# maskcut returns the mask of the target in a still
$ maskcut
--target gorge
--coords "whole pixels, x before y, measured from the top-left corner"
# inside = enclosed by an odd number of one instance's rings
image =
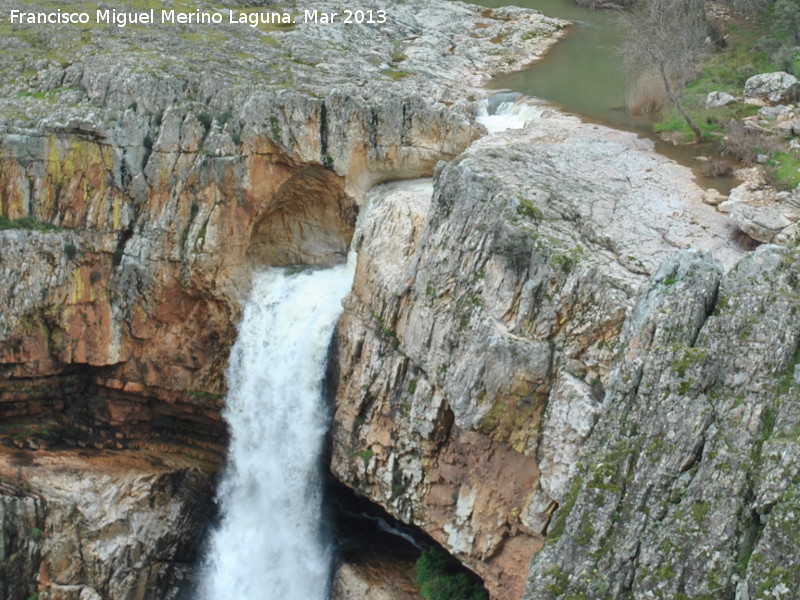
[[[649,141],[547,110],[523,129],[489,134],[476,119],[487,93],[482,86],[491,75],[518,70],[552,45],[567,24],[518,7],[487,9],[456,3],[409,0],[394,5],[385,27],[298,24],[293,27],[140,29],[66,28],[51,36],[37,28],[0,23],[0,214],[0,299],[0,405],[4,443],[0,449],[0,597],[12,599],[179,598],[199,582],[207,529],[216,516],[213,498],[228,447],[235,472],[237,433],[223,422],[224,399],[233,397],[237,326],[247,315],[255,274],[273,267],[340,267],[350,249],[359,251],[352,285],[333,335],[327,381],[333,398],[329,470],[341,485],[426,533],[483,580],[492,599],[587,598],[789,598],[797,585],[798,370],[800,282],[796,249],[765,245],[750,253],[740,244],[735,226],[706,203],[689,170],[654,152]],[[335,598],[415,596],[400,583],[389,592],[357,564],[343,564],[333,579]],[[260,337],[264,344],[299,337],[305,328],[282,317]],[[235,535],[236,561],[254,576],[272,576],[247,564],[250,549]],[[342,10],[338,2],[315,2],[319,11]],[[300,379],[280,369],[293,389]],[[272,422],[246,417],[246,427]],[[277,433],[254,435],[275,443]],[[386,8],[366,0],[363,9]]]

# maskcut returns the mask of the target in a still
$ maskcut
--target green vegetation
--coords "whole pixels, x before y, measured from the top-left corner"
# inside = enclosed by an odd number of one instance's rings
[[[794,154],[787,152],[778,152],[772,156],[769,163],[768,176],[772,185],[780,190],[792,190],[800,184],[800,157]]]
[[[531,201],[525,198],[520,193],[518,196],[518,204],[515,211],[521,216],[529,219],[536,220],[542,219],[543,215],[542,211]]]
[[[555,267],[558,267],[565,275],[569,275],[580,261],[583,255],[583,248],[579,246],[570,249],[567,253],[562,253],[554,254],[550,259],[551,264]]]
[[[269,121],[271,133],[272,140],[276,143],[280,143],[282,138],[280,125],[279,121],[277,117],[273,115],[269,117]]]
[[[356,455],[361,458],[365,466],[366,466],[374,455],[374,453],[371,449],[367,449],[362,451],[357,452]]]
[[[64,247],[65,254],[69,260],[73,260],[78,256],[78,251],[75,245],[71,243],[66,243]]]
[[[706,40],[709,34],[704,0],[684,0],[677,2],[670,0],[642,0],[628,16],[624,17],[622,25],[625,35],[621,49],[623,66],[628,73],[638,77],[645,97],[652,97],[652,90],[660,90],[660,95],[667,100],[642,100],[643,105],[659,105],[669,103],[690,129],[696,142],[701,141],[702,133],[695,120],[687,111],[681,92],[684,86],[691,78],[694,69],[707,51]]]
[[[206,131],[210,130],[213,120],[212,116],[206,112],[202,112],[197,115],[197,120],[202,124]]]
[[[583,479],[579,476],[574,477],[570,490],[564,502],[558,509],[555,515],[555,519],[552,525],[547,532],[547,540],[548,544],[556,542],[564,532],[566,525],[567,519],[577,500],[583,485]]]
[[[569,575],[558,566],[554,565],[545,572],[545,575],[552,579],[552,583],[547,584],[545,588],[549,593],[555,597],[561,597],[566,593],[569,587]]]
[[[408,77],[409,73],[405,71],[392,69],[385,69],[380,72],[391,79],[396,81],[403,78]]]
[[[717,91],[740,97],[746,80],[756,74],[783,70],[800,77],[800,4],[793,0],[768,0],[753,2],[746,0],[723,0],[733,11],[731,19],[723,22],[706,22],[704,2],[696,0],[671,4],[662,0],[641,0],[638,9],[624,19],[630,33],[624,48],[626,68],[640,77],[629,101],[633,113],[661,113],[663,119],[654,126],[657,132],[678,132],[680,141],[718,141],[726,138],[724,152],[746,165],[754,164],[757,154],[766,154],[772,162],[769,172],[778,188],[787,189],[794,186],[800,177],[796,169],[797,159],[786,155],[781,141],[773,136],[732,131],[739,120],[757,113],[758,107],[736,102],[724,107],[705,108],[705,99],[710,92]],[[679,10],[680,15],[665,20],[665,10]],[[700,24],[690,27],[677,24],[688,15],[690,22]],[[713,41],[716,51],[710,52],[709,39]]]
[[[61,230],[60,228],[50,223],[38,220],[33,217],[27,216],[12,220],[4,216],[0,216],[0,230],[18,229],[45,232],[57,232]]]
[[[422,553],[415,566],[416,578],[422,597],[428,600],[488,600],[488,595],[485,589],[477,582],[469,578],[455,561],[449,558],[444,551],[437,548],[429,548]]]

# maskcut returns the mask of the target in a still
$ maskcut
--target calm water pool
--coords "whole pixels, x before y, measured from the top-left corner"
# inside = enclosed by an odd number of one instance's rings
[[[619,66],[620,60],[617,49],[621,44],[622,34],[615,11],[589,9],[575,5],[569,0],[518,0],[511,2],[499,0],[479,0],[472,3],[491,8],[512,4],[541,11],[545,15],[567,19],[573,23],[566,36],[551,48],[542,60],[521,71],[496,78],[490,82],[489,87],[498,90],[511,90],[543,99],[566,112],[574,114],[585,120],[624,130],[632,131],[654,140],[658,151],[693,169],[698,183],[704,187],[714,187],[726,195],[737,182],[732,178],[705,178],[699,171],[699,163],[695,157],[712,152],[707,145],[690,145],[678,146],[662,141],[653,130],[653,121],[645,117],[632,117],[625,108],[626,79]]]

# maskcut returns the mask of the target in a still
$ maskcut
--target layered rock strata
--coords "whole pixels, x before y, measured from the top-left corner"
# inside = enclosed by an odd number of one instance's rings
[[[360,254],[354,286],[338,328],[340,382],[334,425],[334,474],[403,520],[419,525],[483,578],[493,598],[521,598],[530,560],[543,546],[553,512],[566,501],[575,465],[603,409],[603,397],[620,347],[620,335],[633,299],[664,260],[683,247],[711,248],[730,266],[744,255],[734,239],[735,228],[702,201],[703,191],[693,184],[688,171],[653,153],[646,140],[554,115],[531,123],[526,130],[482,138],[450,164],[439,166],[432,184],[388,185],[375,193],[375,207],[366,215],[361,239],[355,241]]]
[[[540,55],[565,23],[517,8],[487,10],[456,3],[405,2],[392,7],[385,24],[218,26],[45,27],[0,22],[0,300],[0,415],[8,425],[2,440],[17,452],[8,463],[33,465],[23,473],[11,466],[0,497],[4,518],[7,595],[93,598],[170,597],[198,541],[197,528],[208,516],[197,513],[177,486],[161,502],[161,477],[183,478],[172,457],[191,456],[212,460],[186,476],[195,496],[207,498],[209,481],[226,443],[220,412],[225,391],[223,372],[251,271],[271,265],[326,265],[342,260],[349,246],[362,193],[377,181],[430,175],[437,161],[451,159],[483,133],[468,110],[477,86],[492,73],[515,69]],[[345,3],[317,2],[312,6],[270,6],[299,16],[306,8],[343,14]],[[107,498],[83,486],[81,479],[115,488],[117,496]],[[61,11],[98,8],[85,2],[61,2]],[[102,550],[96,550],[81,535],[102,540]],[[208,8],[180,2],[178,12]],[[148,9],[151,3],[133,1],[129,9]],[[251,10],[250,3],[231,3],[232,10]],[[131,528],[147,520],[144,538]],[[364,2],[362,10],[387,8],[374,2]],[[149,460],[136,460],[139,451],[156,453]],[[94,453],[89,458],[72,450],[76,445]],[[5,14],[17,4],[3,0],[0,8]],[[60,526],[80,514],[72,529]],[[47,469],[50,458],[64,469]]]
[[[221,376],[250,271],[270,264],[329,264],[342,260],[351,240],[359,196],[376,181],[429,174],[437,160],[453,158],[480,134],[450,83],[475,84],[493,70],[512,68],[542,51],[563,23],[517,9],[486,11],[462,5],[397,5],[383,27],[306,24],[282,28],[214,27],[215,53],[199,29],[188,26],[139,29],[62,28],[50,39],[34,26],[3,24],[5,51],[3,97],[0,101],[0,212],[15,230],[3,232],[0,332],[3,372],[23,396],[43,401],[36,382],[77,373],[101,400],[91,416],[107,425],[124,429],[160,418],[185,421],[184,429],[198,432],[198,443],[211,443],[221,435],[218,415],[225,384]],[[488,53],[495,37],[515,43],[520,52]],[[403,60],[404,76],[386,75],[388,65]],[[160,54],[153,56],[136,44],[143,35]],[[372,82],[359,88],[353,69]],[[254,70],[260,60],[269,70]],[[193,60],[200,48],[204,61]],[[334,3],[319,10],[342,8]]]
[[[208,465],[188,457],[148,452],[48,451],[28,452],[2,449],[0,455],[0,596],[10,600],[36,597],[49,600],[96,600],[102,598],[126,598],[144,600],[155,598],[176,598],[179,590],[189,582],[205,527],[212,515],[210,511],[213,484]]]

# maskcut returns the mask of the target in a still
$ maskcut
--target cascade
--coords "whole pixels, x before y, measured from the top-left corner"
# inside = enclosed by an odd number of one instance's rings
[[[348,264],[322,270],[275,269],[256,276],[232,352],[227,375],[229,390],[224,414],[231,431],[229,462],[218,491],[222,520],[211,536],[209,552],[204,565],[199,597],[205,600],[322,600],[327,597],[332,555],[331,542],[324,537],[322,523],[323,472],[320,458],[330,416],[321,394],[328,348],[334,326],[342,310],[341,300],[351,287],[355,265],[354,254]]]
[[[546,105],[534,98],[511,92],[499,92],[479,103],[476,121],[484,125],[489,133],[496,133],[511,129],[522,129],[527,122],[539,118],[547,109]]]

